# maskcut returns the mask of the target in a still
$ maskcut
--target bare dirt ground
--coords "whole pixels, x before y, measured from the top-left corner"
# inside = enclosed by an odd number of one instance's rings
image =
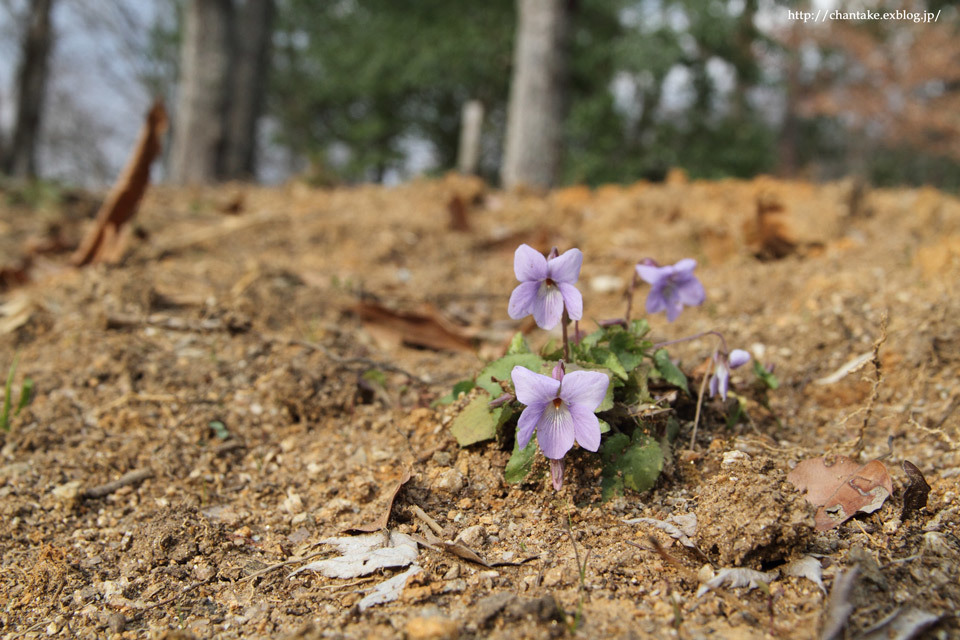
[[[14,392],[27,376],[35,382],[34,399],[0,436],[0,637],[548,638],[569,635],[587,638],[814,638],[847,605],[853,609],[842,637],[913,637],[905,617],[931,614],[930,638],[960,638],[960,448],[960,201],[931,189],[863,191],[848,183],[817,185],[769,180],[689,183],[676,175],[665,184],[507,195],[455,177],[400,186],[315,190],[298,183],[279,189],[230,186],[207,190],[152,189],[137,218],[129,253],[122,265],[71,270],[59,248],[75,244],[92,209],[81,204],[35,208],[13,202],[0,209],[0,267],[12,267],[0,293],[0,368],[4,374],[19,351]],[[714,329],[775,368],[781,384],[763,408],[749,372],[735,371],[733,386],[748,400],[747,418],[728,428],[720,400],[707,401],[694,451],[688,448],[693,415],[681,410],[682,429],[670,462],[654,490],[600,502],[599,471],[574,452],[563,491],[553,492],[543,464],[520,486],[502,480],[509,452],[492,442],[461,450],[447,428],[459,406],[431,408],[431,402],[497,355],[521,324],[506,317],[514,249],[520,244],[582,248],[585,324],[623,314],[623,295],[637,260],[650,256],[664,263],[695,256],[708,299],[669,325],[661,315],[650,318],[657,341]],[[408,534],[457,537],[492,566],[483,566],[436,546],[419,548],[419,572],[397,600],[360,610],[360,601],[399,568],[349,580],[293,571],[306,561],[336,555],[320,541],[382,518],[405,469],[411,476],[396,497],[387,529]],[[812,531],[813,510],[784,476],[799,460],[827,453],[850,453],[863,435],[862,461],[883,457],[895,489],[882,508],[823,533]],[[477,349],[412,348],[409,325],[369,315],[376,306],[443,316],[451,335],[471,337]],[[808,554],[817,559],[827,592],[855,565],[859,575],[837,607],[811,579],[786,575],[787,564]],[[701,583],[730,566],[778,573],[766,589],[720,587],[697,597]],[[932,487],[926,507],[902,519],[905,459],[915,463]],[[627,519],[697,515],[694,552],[650,525]],[[696,389],[713,345],[706,338],[673,348]],[[889,319],[880,354],[880,383],[869,357],[858,371],[823,380],[874,347],[885,312]],[[448,204],[455,195],[464,203],[470,231],[450,230]],[[27,284],[13,283],[27,245],[35,248]],[[536,347],[551,337],[536,329],[528,335]],[[895,612],[899,617],[870,636],[870,629]]]

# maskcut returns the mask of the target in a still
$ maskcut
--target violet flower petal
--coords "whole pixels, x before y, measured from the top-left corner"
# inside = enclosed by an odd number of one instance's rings
[[[716,375],[711,375],[709,382],[709,395],[712,399],[717,393],[718,391],[718,381]]]
[[[729,384],[729,370],[725,363],[718,363],[714,376],[717,381],[717,389],[723,400],[726,401]]]
[[[559,397],[570,406],[582,406],[592,413],[603,402],[609,383],[609,379],[606,374],[595,371],[573,371],[565,375],[559,391]]]
[[[537,402],[529,405],[523,410],[518,421],[517,434],[518,445],[522,449],[528,445],[533,435],[535,428],[543,413],[547,405],[545,402]]]
[[[570,405],[570,412],[573,422],[575,438],[576,443],[585,449],[595,452],[599,449],[601,438],[601,434],[599,421],[596,415],[584,405]]]
[[[546,259],[542,254],[526,244],[522,244],[515,250],[514,265],[515,274],[518,280],[522,282],[529,281],[539,281],[545,279],[548,272]]]
[[[534,302],[532,312],[537,325],[541,328],[547,330],[553,329],[561,321],[563,309],[563,298],[558,287],[541,284]]]
[[[705,290],[702,284],[692,275],[679,284],[676,289],[676,295],[679,302],[687,306],[698,306],[704,302],[705,298]]]
[[[662,294],[662,287],[655,286],[648,295],[646,301],[646,311],[650,314],[656,313],[665,309],[666,307],[666,302]]]
[[[729,365],[731,369],[735,369],[747,363],[751,358],[750,354],[746,351],[741,349],[735,349],[730,353],[729,360]]]
[[[673,267],[675,271],[679,273],[682,272],[691,273],[695,269],[697,265],[697,260],[690,258],[685,258],[677,262]]]
[[[561,459],[573,447],[575,440],[575,427],[573,418],[568,407],[564,404],[557,406],[549,402],[536,425],[537,441],[545,457],[553,459]]]
[[[514,319],[520,319],[530,314],[535,304],[540,286],[538,282],[532,281],[527,282],[523,282],[514,289],[511,295],[508,307],[508,315]]]
[[[550,402],[556,398],[561,385],[560,381],[548,376],[536,373],[520,365],[513,367],[511,374],[517,398],[520,402],[528,406]]]
[[[674,296],[665,297],[664,303],[666,308],[668,322],[673,322],[678,318],[682,311],[683,305],[679,299],[674,294]]]
[[[656,284],[663,277],[663,268],[651,265],[637,264],[636,267],[637,274],[646,282],[650,284]]]
[[[583,307],[582,296],[578,289],[571,284],[564,282],[559,282],[557,286],[561,294],[567,312],[571,320],[578,320],[582,319],[582,311]]]
[[[546,277],[551,279],[557,283],[564,283],[573,284],[578,280],[583,260],[583,254],[579,249],[573,248],[565,252],[561,255],[548,261],[546,267],[547,273]]]

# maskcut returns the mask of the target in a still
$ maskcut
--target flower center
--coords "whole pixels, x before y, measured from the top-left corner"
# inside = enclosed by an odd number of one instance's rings
[[[563,402],[561,398],[557,397],[552,401],[555,408],[558,409],[562,406]]]
[[[553,279],[549,278],[546,278],[544,282],[546,286],[551,287],[556,286],[556,284]]]

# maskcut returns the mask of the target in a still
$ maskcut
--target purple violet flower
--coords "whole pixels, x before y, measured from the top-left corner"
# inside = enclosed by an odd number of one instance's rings
[[[571,249],[558,256],[548,259],[528,245],[522,244],[516,249],[514,262],[515,274],[520,283],[513,291],[509,302],[508,313],[512,319],[520,319],[532,313],[538,326],[543,329],[553,329],[561,320],[564,306],[571,320],[580,320],[582,316],[582,296],[574,284],[578,280],[583,259],[580,249]]]
[[[680,314],[684,306],[698,306],[705,301],[705,290],[693,272],[698,263],[693,259],[688,258],[681,260],[674,265],[661,267],[651,260],[646,260],[636,265],[637,274],[652,287],[646,301],[646,312],[652,314],[666,309],[668,322],[673,322]]]
[[[718,392],[726,402],[729,383],[730,371],[739,367],[746,363],[750,360],[750,354],[744,350],[740,349],[735,349],[728,355],[719,351],[714,354],[715,370],[709,382],[710,397],[714,397]]]
[[[590,451],[598,451],[601,435],[598,419],[594,413],[605,397],[609,381],[605,374],[594,371],[574,371],[565,375],[562,360],[554,369],[551,376],[539,374],[521,366],[514,367],[511,374],[518,400],[526,405],[518,421],[517,437],[519,448],[526,448],[536,430],[538,446],[551,463],[551,474],[554,488],[558,490],[562,487],[563,471],[562,459],[575,443]]]

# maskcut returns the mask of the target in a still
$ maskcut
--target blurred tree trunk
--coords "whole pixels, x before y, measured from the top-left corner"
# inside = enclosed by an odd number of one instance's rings
[[[49,56],[53,40],[51,13],[54,0],[32,0],[30,4],[26,33],[23,41],[18,81],[17,115],[9,151],[4,163],[4,171],[11,175],[32,178],[36,176],[36,152],[48,76]]]
[[[565,41],[568,20],[567,11],[568,0],[518,0],[518,27],[514,52],[514,65],[510,91],[504,157],[501,178],[504,187],[509,189],[522,184],[540,187],[550,187],[556,183],[560,169],[562,150],[562,136],[567,68]]]
[[[189,0],[186,7],[184,30],[180,53],[180,71],[176,115],[171,153],[170,179],[174,184],[207,183],[218,180],[224,175],[222,162],[226,140],[228,100],[230,95],[233,13],[232,0]]]
[[[256,174],[257,124],[263,110],[269,62],[274,6],[273,0],[241,0],[235,19],[235,52],[229,116],[227,123],[225,154],[223,160],[223,177],[230,179],[252,179]]]

